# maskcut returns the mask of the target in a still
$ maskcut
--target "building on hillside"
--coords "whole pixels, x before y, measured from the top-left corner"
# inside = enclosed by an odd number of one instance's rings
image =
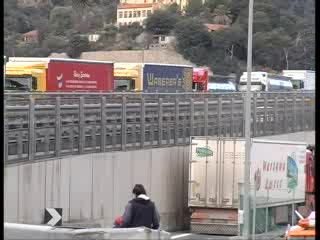
[[[39,39],[39,35],[37,30],[34,30],[23,34],[23,41],[26,43],[38,43]]]
[[[96,34],[89,34],[88,37],[89,42],[97,42],[100,38],[100,34],[94,33]]]
[[[152,42],[149,46],[149,49],[153,49],[168,48],[172,45],[173,45],[175,41],[175,37],[174,36],[162,35],[154,35],[152,38]]]
[[[120,0],[120,4],[148,4],[165,5],[169,5],[175,3],[179,5],[182,11],[187,5],[188,4],[188,0]],[[198,0],[200,1],[205,2],[205,0]]]
[[[228,25],[214,24],[203,24],[207,27],[208,31],[209,32],[213,32],[215,31],[224,29],[229,27]]]
[[[153,13],[153,4],[145,3],[147,4],[123,4],[118,6],[117,11],[117,25],[118,27],[130,25],[135,22],[139,23],[142,27],[144,21],[149,15]]]

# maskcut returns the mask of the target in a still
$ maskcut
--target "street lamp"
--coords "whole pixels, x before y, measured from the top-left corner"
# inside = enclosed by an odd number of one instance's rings
[[[247,65],[247,87],[245,105],[245,144],[246,142],[245,149],[245,160],[244,183],[244,214],[243,231],[243,235],[245,239],[249,239],[250,235],[250,161],[251,139],[251,135],[250,137],[251,131],[251,83],[252,61],[252,39],[253,17],[253,0],[249,0],[249,8],[248,31],[248,42]]]

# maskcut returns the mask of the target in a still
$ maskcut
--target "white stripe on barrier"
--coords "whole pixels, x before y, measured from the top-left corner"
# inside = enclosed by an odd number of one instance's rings
[[[191,233],[185,233],[187,234],[182,234],[176,235],[171,237],[171,239],[175,239],[185,237],[191,235]]]

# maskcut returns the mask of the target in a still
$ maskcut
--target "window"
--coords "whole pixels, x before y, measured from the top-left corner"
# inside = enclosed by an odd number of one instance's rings
[[[129,11],[129,16],[127,17],[132,18],[132,11]]]
[[[142,13],[142,17],[146,17],[146,10],[143,10]]]
[[[136,16],[136,11],[133,11],[133,18],[137,17]]]
[[[124,18],[127,18],[127,11],[125,11],[124,14]]]
[[[141,15],[141,11],[137,11],[137,17],[140,17]]]
[[[161,42],[165,41],[165,36],[161,36],[160,39]]]
[[[121,10],[119,13],[119,18],[123,18],[123,12]]]

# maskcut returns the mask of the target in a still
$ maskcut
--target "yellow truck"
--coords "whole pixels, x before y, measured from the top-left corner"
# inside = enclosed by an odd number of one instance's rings
[[[136,63],[114,63],[114,89],[119,91],[123,90],[128,91],[142,91],[142,87],[143,89],[141,78],[142,80],[142,64]]]
[[[6,90],[14,90],[35,91],[46,91],[46,63],[42,62],[14,62],[8,61],[6,64],[6,68],[5,72],[6,76],[5,87]]]

